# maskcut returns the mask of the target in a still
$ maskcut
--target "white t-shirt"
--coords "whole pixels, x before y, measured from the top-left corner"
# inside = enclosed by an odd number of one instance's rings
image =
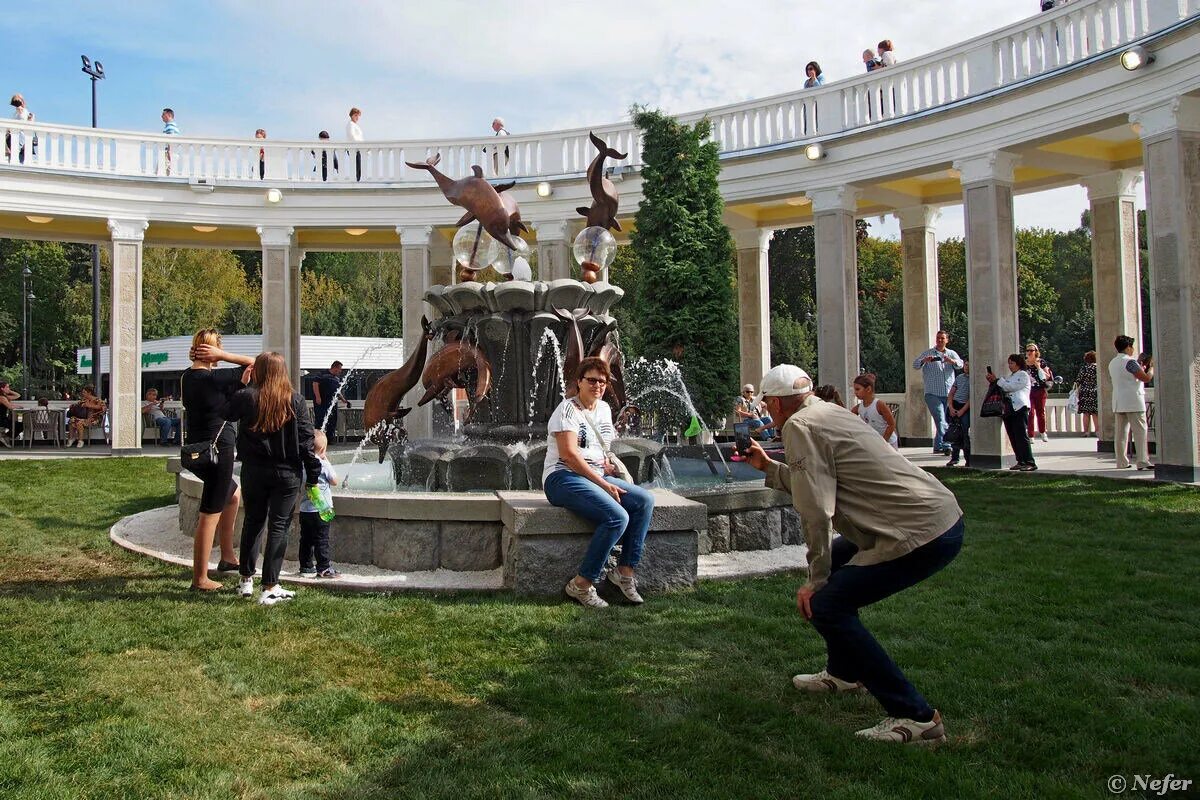
[[[897,63],[893,51],[886,51],[881,54],[879,58],[882,67],[887,67],[893,66]]]
[[[346,130],[347,140],[349,141],[360,142],[364,140],[361,128],[357,123],[352,120],[347,122]]]
[[[576,441],[583,457],[597,475],[604,475],[606,442],[611,442],[616,434],[609,404],[602,400],[597,403],[596,408],[589,412],[596,427],[604,438],[604,442],[597,442],[591,426],[585,418],[583,413],[573,398],[564,400],[555,410],[548,423],[547,448],[543,473],[543,482],[554,471],[571,469],[561,459],[555,433],[572,430],[576,435]]]

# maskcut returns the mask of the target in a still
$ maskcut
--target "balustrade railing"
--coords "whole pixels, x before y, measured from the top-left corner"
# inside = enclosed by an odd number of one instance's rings
[[[221,182],[269,181],[318,185],[391,184],[428,184],[427,176],[404,165],[441,154],[440,170],[459,177],[478,164],[490,179],[531,179],[583,173],[595,152],[587,137],[591,129],[630,157],[621,167],[636,168],[642,164],[640,133],[628,123],[575,130],[514,136],[408,142],[293,142],[213,139],[132,133],[10,121],[5,123],[5,145],[0,164],[139,178],[169,177]],[[932,54],[829,85],[681,115],[683,122],[711,119],[714,139],[727,155],[794,142],[821,138],[931,110],[1064,68],[1200,13],[1200,0],[1076,0],[1064,6]]]

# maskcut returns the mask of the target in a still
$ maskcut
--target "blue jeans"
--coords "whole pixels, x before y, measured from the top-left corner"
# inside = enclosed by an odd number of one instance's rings
[[[858,550],[854,544],[839,535],[832,543],[832,572],[828,583],[811,597],[812,623],[825,640],[827,649],[827,670],[833,676],[849,682],[861,681],[871,694],[882,704],[888,716],[926,721],[932,718],[933,710],[861,622],[858,613],[860,609],[916,584],[936,573],[956,557],[962,546],[964,525],[961,520],[936,539],[894,560],[867,566],[848,566],[848,562]]]
[[[163,416],[153,420],[159,429],[161,443],[179,442],[179,436],[181,420],[177,418],[167,417]]]
[[[948,445],[942,440],[948,424],[947,411],[947,397],[926,393],[924,395],[925,402],[933,420],[935,429],[934,444],[934,450],[941,453]]]
[[[579,575],[593,582],[599,581],[610,552],[616,544],[622,545],[619,566],[637,567],[640,561],[654,506],[654,498],[651,492],[612,476],[604,478],[608,482],[626,490],[619,504],[606,492],[588,479],[570,470],[555,470],[544,480],[544,488],[548,501],[553,505],[568,509],[597,526],[578,572]]]

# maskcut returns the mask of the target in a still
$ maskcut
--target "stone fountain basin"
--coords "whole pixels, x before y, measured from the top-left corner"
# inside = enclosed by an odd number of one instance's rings
[[[549,505],[541,491],[430,492],[335,492],[334,501],[337,516],[331,525],[334,563],[370,565],[401,572],[444,570],[467,572],[488,571],[503,567],[504,589],[523,595],[560,595],[565,582],[574,574],[593,533],[593,525],[569,512]],[[656,504],[639,578],[642,585],[654,592],[693,586],[699,554],[767,550],[803,542],[798,519],[786,495],[759,484],[746,483],[679,491],[653,489]],[[202,483],[174,458],[168,460],[167,469],[175,474],[180,530],[187,532],[195,529]],[[298,548],[298,524],[294,518],[286,557],[295,560]],[[242,514],[240,510],[236,530],[241,530]]]

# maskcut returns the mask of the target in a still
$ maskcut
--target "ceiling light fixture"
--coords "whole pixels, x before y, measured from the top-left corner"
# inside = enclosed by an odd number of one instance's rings
[[[49,216],[26,215],[26,219],[30,222],[36,224],[46,224],[52,222],[54,218]]]
[[[209,233],[213,232],[217,230],[217,226],[211,225],[193,225],[192,228],[196,231],[202,233]]]
[[[346,233],[352,236],[361,236],[367,233],[369,229],[363,228],[344,228]]]
[[[1144,66],[1151,64],[1155,61],[1154,55],[1148,52],[1144,47],[1137,45],[1123,51],[1120,56],[1120,62],[1123,68],[1129,71],[1134,71]]]
[[[553,187],[547,180],[537,183],[536,192],[539,197],[545,198],[550,197],[553,193]]]

